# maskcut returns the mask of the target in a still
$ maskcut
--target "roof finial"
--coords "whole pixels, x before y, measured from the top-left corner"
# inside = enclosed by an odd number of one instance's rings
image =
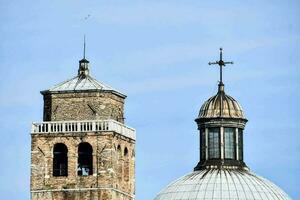
[[[85,56],[86,46],[86,35],[84,33],[84,46],[83,57],[85,60]]]
[[[224,62],[222,56],[223,58],[223,50],[224,49],[220,48],[220,60],[215,62],[210,62],[207,64],[212,65],[219,65],[220,69],[220,78],[219,85],[223,85],[222,76],[222,69],[224,68],[221,68],[226,66],[226,64],[233,64],[233,62]]]
[[[89,62],[90,61],[86,60],[85,56],[86,48],[86,37],[84,34],[84,42],[83,55],[83,59],[80,60],[79,63],[78,75],[81,77],[87,77],[85,76],[89,74],[89,68],[88,66]]]

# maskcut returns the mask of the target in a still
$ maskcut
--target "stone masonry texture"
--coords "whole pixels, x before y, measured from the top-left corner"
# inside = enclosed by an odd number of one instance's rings
[[[48,93],[44,94],[44,121],[50,121],[85,120],[108,119],[113,119],[120,122],[124,123],[124,98],[121,97],[110,92],[89,92],[85,92],[59,93]]]
[[[57,133],[43,133],[31,134],[31,178],[30,183],[32,200],[133,200],[135,192],[135,141],[112,131],[104,131],[94,132],[66,133],[61,132]],[[48,93],[44,94],[44,121],[75,121],[92,120],[113,119],[124,124],[124,98],[109,92],[98,92],[82,91],[84,92],[52,93]],[[92,146],[93,174],[88,176],[77,176],[78,147],[81,142],[87,142]],[[68,176],[53,176],[53,146],[58,143],[62,143],[67,146],[68,168]]]

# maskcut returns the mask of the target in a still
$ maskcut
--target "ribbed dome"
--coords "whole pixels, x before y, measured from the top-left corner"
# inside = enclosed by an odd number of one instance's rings
[[[210,169],[212,170],[205,170],[195,171],[180,178],[161,191],[154,200],[201,200],[205,199],[214,200],[286,200],[291,199],[288,195],[277,186],[271,182],[261,177],[260,177],[249,171],[243,170]]]
[[[220,117],[225,118],[238,118],[245,119],[244,114],[241,107],[237,101],[233,98],[230,96],[225,94],[224,89],[224,85],[219,85],[219,90],[217,94],[207,100],[201,107],[198,118],[216,118]]]

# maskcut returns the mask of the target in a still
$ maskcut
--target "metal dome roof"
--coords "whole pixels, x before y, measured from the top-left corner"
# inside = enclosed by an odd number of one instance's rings
[[[234,118],[245,119],[245,117],[241,107],[237,101],[229,95],[225,94],[224,90],[224,86],[223,84],[219,84],[219,89],[217,94],[210,98],[202,105],[199,113],[198,118],[220,118],[218,117],[225,118]]]
[[[172,183],[159,193],[154,200],[198,200],[202,199],[213,200],[286,200],[291,199],[286,193],[273,183],[249,171],[244,170],[210,169],[195,171],[180,178]]]

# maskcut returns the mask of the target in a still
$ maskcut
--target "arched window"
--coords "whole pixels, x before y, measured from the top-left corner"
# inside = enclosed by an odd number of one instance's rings
[[[89,143],[85,142],[81,143],[80,142],[78,149],[78,175],[81,176],[85,176],[92,175],[93,173],[93,154],[92,156],[93,151],[92,147]]]
[[[120,144],[119,146],[118,144],[117,149],[118,159],[120,159],[122,155],[122,152]]]
[[[117,158],[118,162],[117,162],[118,164],[117,169],[117,173],[119,181],[121,181],[123,176],[123,165],[122,154],[122,150],[120,145],[118,145],[117,148]]]
[[[224,128],[224,135],[225,151],[225,159],[235,159],[236,152],[235,141],[235,128]]]
[[[208,131],[209,131],[208,136],[208,155],[209,159],[213,159],[220,158],[220,129],[218,128],[209,128]]]
[[[65,144],[61,143],[58,143],[54,145],[53,152],[53,176],[67,176],[68,174],[68,158],[67,153],[68,155],[68,150]]]
[[[130,165],[128,152],[128,148],[126,147],[125,146],[124,153],[124,162],[125,160],[124,165],[124,179],[125,181],[129,181],[130,173]]]
[[[126,146],[124,150],[124,155],[125,157],[128,156],[128,150]]]

